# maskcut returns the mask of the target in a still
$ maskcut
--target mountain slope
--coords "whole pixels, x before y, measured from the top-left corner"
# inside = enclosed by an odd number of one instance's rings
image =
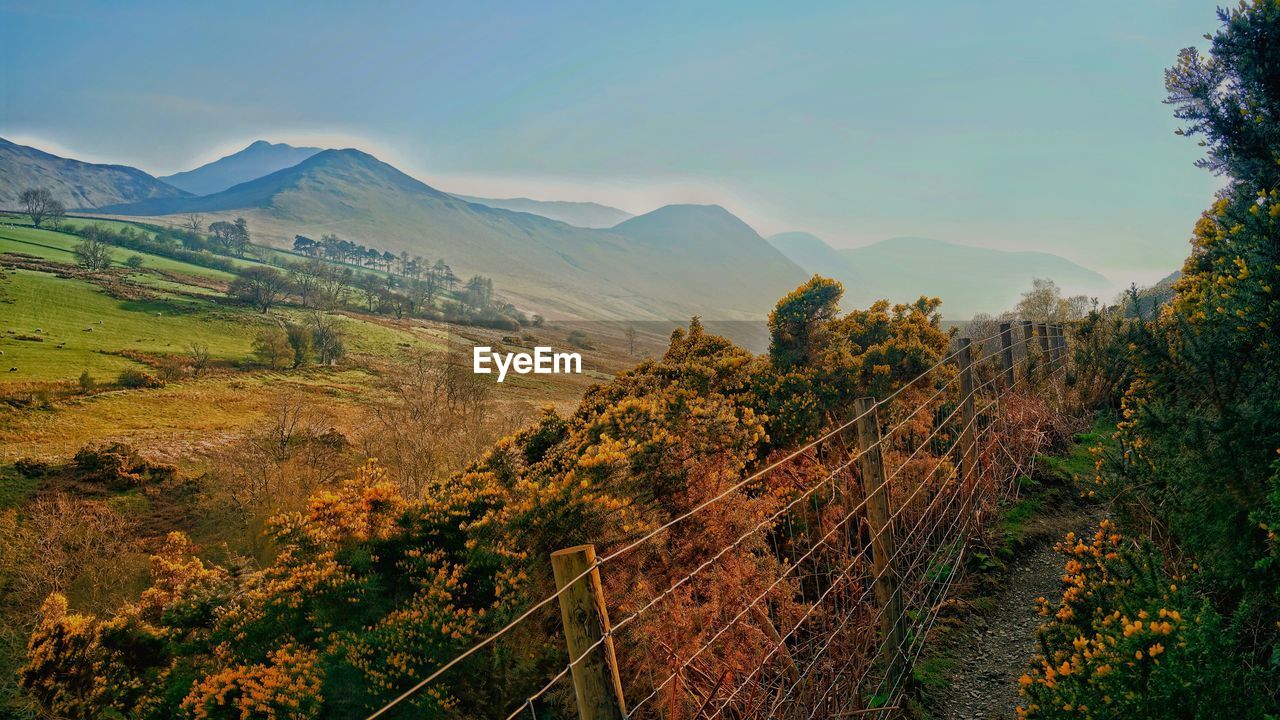
[[[54,196],[71,209],[89,209],[122,203],[131,203],[153,198],[173,198],[187,196],[186,192],[165,183],[138,169],[127,166],[89,163],[61,157],[31,147],[15,144],[0,137],[0,207],[15,208],[19,194],[26,188],[45,187],[51,190]]]
[[[633,240],[634,247],[660,259],[661,272],[678,285],[687,287],[716,280],[719,292],[752,294],[763,301],[761,307],[767,310],[779,298],[806,280],[809,274],[778,251],[742,220],[718,205],[669,205],[623,222],[608,232]]]
[[[610,228],[632,217],[631,213],[612,207],[592,202],[544,201],[523,198],[491,199],[455,194],[454,196],[467,202],[495,208],[538,215],[579,227],[588,228]]]
[[[855,287],[861,283],[861,275],[850,261],[820,238],[807,232],[789,232],[772,235],[767,241],[793,262],[810,273],[816,273],[839,280],[848,287]]]
[[[882,296],[899,302],[912,300],[921,295],[941,297],[944,301],[943,315],[953,319],[967,318],[978,312],[994,313],[1012,308],[1037,277],[1051,279],[1068,294],[1109,295],[1111,283],[1101,275],[1059,256],[1043,252],[998,250],[950,243],[922,238],[894,238],[866,246],[838,251],[866,279],[853,296],[864,301]]]
[[[295,147],[284,143],[274,144],[260,140],[237,152],[193,169],[161,177],[160,180],[194,195],[206,195],[220,192],[240,183],[246,182],[295,165],[320,152],[321,148],[305,147]]]
[[[492,277],[500,290],[517,298],[526,307],[553,315],[584,318],[675,320],[699,313],[711,319],[762,318],[778,297],[803,279],[805,274],[734,217],[719,208],[650,213],[660,220],[653,224],[638,217],[612,230],[583,229],[543,217],[469,203],[431,187],[362,152],[354,150],[325,150],[294,166],[205,197],[155,200],[104,209],[113,214],[156,217],[193,212],[205,213],[208,220],[245,216],[256,239],[287,246],[296,233],[316,237],[329,233],[380,249],[445,259],[459,275],[482,274]],[[726,258],[720,252],[731,246],[742,252]],[[656,239],[650,225],[662,227]],[[685,248],[675,253],[673,243]]]

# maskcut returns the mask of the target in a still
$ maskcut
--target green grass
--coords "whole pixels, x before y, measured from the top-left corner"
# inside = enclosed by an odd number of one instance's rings
[[[20,270],[9,274],[0,289],[5,299],[0,326],[0,348],[3,352],[1,382],[42,381],[75,379],[86,369],[100,381],[111,380],[123,369],[138,366],[132,360],[104,353],[126,350],[160,354],[185,352],[187,344],[198,341],[207,345],[213,358],[242,359],[248,355],[257,323],[248,312],[226,309],[207,301],[183,299],[121,300],[110,297],[102,289],[86,281],[57,277],[48,273]],[[43,338],[41,342],[16,339],[21,335]]]
[[[110,353],[128,349],[150,354],[183,354],[192,341],[206,344],[215,360],[245,360],[250,358],[252,340],[258,329],[278,317],[290,322],[307,322],[309,312],[294,308],[282,308],[267,316],[247,308],[224,306],[200,299],[172,296],[149,300],[118,300],[90,282],[20,269],[7,275],[8,280],[0,285],[4,300],[0,307],[0,348],[5,354],[0,360],[0,382],[74,380],[86,369],[100,382],[113,381],[120,371],[138,364]],[[350,316],[337,316],[349,355],[394,359],[413,349],[439,349],[445,344],[433,338]],[[160,291],[192,288],[156,278],[147,283]],[[38,337],[43,341],[21,340],[17,336]],[[18,367],[17,372],[7,372],[9,367]]]
[[[0,225],[0,252],[13,252],[36,256],[49,261],[73,265],[76,261],[72,250],[82,239],[73,235],[49,230]],[[139,252],[124,248],[114,247],[111,252],[113,263],[121,268],[130,256],[137,255],[143,259],[142,268],[172,272],[227,281],[235,277],[230,273],[144,252]]]
[[[1112,437],[1115,427],[1116,420],[1113,415],[1104,413],[1097,418],[1089,430],[1077,434],[1070,453],[1065,456],[1047,456],[1041,458],[1049,469],[1069,479],[1084,480],[1092,476],[1095,471],[1096,458],[1092,450],[1100,445],[1105,449],[1111,449],[1117,444]]]
[[[18,472],[12,465],[0,467],[0,510],[21,507],[39,484],[39,478],[29,477]]]

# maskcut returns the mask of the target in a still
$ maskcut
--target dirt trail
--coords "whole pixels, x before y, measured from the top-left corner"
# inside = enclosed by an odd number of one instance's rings
[[[946,685],[932,694],[931,713],[936,718],[950,720],[987,720],[991,718],[1010,719],[1015,717],[1018,703],[1018,680],[1036,650],[1036,632],[1041,620],[1034,609],[1037,597],[1056,598],[1062,591],[1063,558],[1053,551],[1053,543],[1071,530],[1079,534],[1092,533],[1105,514],[1100,507],[1061,507],[1052,517],[1038,518],[1033,532],[1003,576],[990,611],[972,616],[957,638],[953,651],[957,664]]]

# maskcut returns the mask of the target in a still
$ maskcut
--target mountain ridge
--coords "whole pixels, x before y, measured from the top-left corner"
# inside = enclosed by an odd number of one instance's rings
[[[263,140],[257,140],[240,150],[189,170],[159,177],[161,181],[197,196],[202,196],[217,193],[242,183],[253,180],[297,164],[320,152],[323,148],[309,147],[297,147],[284,143],[273,143]]]
[[[0,137],[0,207],[16,207],[19,194],[27,188],[46,187],[69,209],[94,209],[122,203],[131,203],[158,197],[184,197],[187,193],[162,181],[139,169],[125,165],[91,163],[59,156],[33,147],[21,145]]]
[[[296,165],[204,197],[166,198],[104,208],[104,213],[168,222],[174,214],[202,213],[208,221],[245,216],[255,237],[286,247],[297,233],[316,237],[329,232],[380,249],[445,259],[460,275],[481,274],[493,277],[496,285],[531,308],[572,317],[675,320],[699,313],[711,319],[742,320],[764,317],[774,300],[804,280],[804,272],[738,219],[721,208],[687,208],[657,215],[662,232],[643,232],[649,220],[620,229],[585,229],[541,216],[470,203],[423,183],[369,154],[353,149],[324,150]],[[719,256],[728,247],[737,249],[732,257]]]
[[[478,197],[452,193],[456,197],[467,202],[483,205],[494,208],[537,215],[578,227],[597,229],[609,228],[635,216],[627,211],[594,202],[578,201],[558,201],[538,200],[522,197],[499,199]]]

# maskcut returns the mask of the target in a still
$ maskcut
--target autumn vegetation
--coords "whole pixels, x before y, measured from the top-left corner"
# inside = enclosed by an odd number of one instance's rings
[[[200,493],[235,508],[245,528],[260,532],[257,553],[219,558],[176,531],[152,552],[146,587],[104,613],[76,609],[58,587],[43,601],[20,676],[30,698],[49,713],[78,717],[361,717],[555,590],[546,559],[551,551],[583,542],[615,549],[725,492],[747,474],[848,419],[856,396],[895,397],[882,408],[882,422],[899,433],[886,445],[888,465],[901,469],[893,489],[907,535],[903,561],[911,600],[926,603],[930,583],[953,572],[947,561],[959,536],[945,532],[970,512],[962,503],[941,503],[956,492],[955,426],[938,436],[939,420],[955,416],[958,397],[951,333],[942,329],[936,300],[840,313],[840,284],[817,277],[780,301],[770,319],[770,352],[757,356],[705,331],[697,319],[672,335],[666,352],[587,392],[575,413],[551,411],[486,447],[484,438],[502,429],[488,418],[488,385],[422,357],[390,380],[388,400],[371,416],[376,429],[356,447],[302,405],[278,407],[273,422],[224,451]],[[619,663],[627,685],[654,694],[640,716],[687,716],[714,695],[741,713],[763,713],[784,698],[796,661],[775,652],[780,629],[798,628],[796,658],[814,658],[806,673],[832,687],[842,678],[873,677],[878,653],[866,568],[859,565],[858,537],[842,527],[860,496],[830,480],[853,457],[847,443],[827,443],[717,501],[715,512],[700,514],[626,553],[604,574],[612,612],[633,619],[619,643]],[[563,643],[553,611],[547,608],[401,707],[410,716],[490,717],[530,694],[563,666]],[[988,436],[977,451],[995,478],[1010,451],[1027,462],[1044,436],[1064,437],[1059,412],[1029,394],[988,412],[1004,434]],[[812,631],[848,612],[861,619],[833,639]],[[972,497],[992,509],[1000,498],[994,478]],[[550,711],[570,701],[562,686],[539,700]],[[137,473],[144,488],[178,481]],[[368,457],[354,473],[349,462]]]

